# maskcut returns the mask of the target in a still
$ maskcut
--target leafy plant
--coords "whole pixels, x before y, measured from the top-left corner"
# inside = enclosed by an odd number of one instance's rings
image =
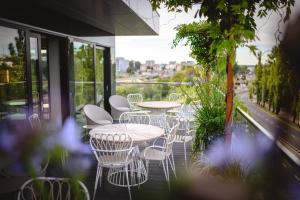
[[[196,135],[193,146],[193,154],[197,154],[201,149],[201,145],[207,146],[215,139],[224,135],[225,125],[225,115],[226,105],[224,99],[224,95],[217,90],[215,86],[211,83],[207,83],[199,85],[195,87],[198,99],[201,103],[195,114],[196,120],[195,124],[196,128]]]

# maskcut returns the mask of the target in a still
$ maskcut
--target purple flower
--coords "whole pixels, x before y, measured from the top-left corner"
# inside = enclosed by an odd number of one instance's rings
[[[0,149],[5,152],[8,153],[12,153],[14,152],[14,148],[18,140],[17,139],[16,135],[14,134],[9,134],[5,129],[4,131],[0,133]]]
[[[83,144],[81,141],[80,128],[72,117],[69,117],[65,122],[61,131],[56,134],[52,135],[52,137],[49,137],[45,144],[47,148],[52,148],[57,145],[61,146],[62,147],[66,150],[72,152],[91,153],[91,151],[88,145]]]
[[[232,135],[230,148],[226,146],[226,145],[223,141],[219,140],[212,144],[209,148],[207,152],[208,161],[211,166],[221,167],[225,165],[238,163],[245,174],[246,174],[252,169],[259,164],[267,153],[271,150],[272,146],[272,142],[267,138],[261,134],[252,135],[248,135],[235,130]]]

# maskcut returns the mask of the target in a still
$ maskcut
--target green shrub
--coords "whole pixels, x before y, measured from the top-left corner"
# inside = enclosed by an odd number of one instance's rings
[[[220,137],[224,134],[225,126],[225,118],[226,104],[224,99],[224,95],[219,91],[216,88],[213,84],[209,83],[201,84],[195,86],[197,96],[197,100],[201,102],[201,107],[198,107],[195,115],[196,119],[195,123],[196,129],[196,134],[193,146],[193,155],[197,154],[201,149],[202,145],[207,146],[215,139]]]

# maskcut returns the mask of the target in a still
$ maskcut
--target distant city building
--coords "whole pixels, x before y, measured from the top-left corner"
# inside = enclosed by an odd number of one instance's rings
[[[166,68],[167,64],[160,64],[161,69],[162,71],[166,70]]]
[[[193,61],[187,61],[187,64],[190,65],[195,65],[195,62]]]
[[[148,69],[147,68],[146,64],[142,64],[140,67],[140,71],[143,72],[144,72]]]
[[[183,66],[191,66],[195,65],[195,62],[193,61],[182,61],[181,64]]]
[[[145,63],[146,66],[153,67],[154,64],[155,66],[155,61],[153,60],[147,60]]]
[[[141,64],[138,73],[146,77],[150,77],[159,75],[167,77],[171,76],[175,73],[182,70],[184,66],[191,66],[195,65],[195,61],[183,61],[179,63],[175,61],[169,61],[168,64],[160,63],[162,64],[156,64],[154,60],[146,60],[145,63]],[[127,69],[129,66],[129,61],[122,57],[118,57],[117,59],[116,57],[116,69],[117,73],[127,73]]]
[[[129,66],[129,60],[124,59],[126,58],[121,57],[117,57],[116,60],[116,72],[119,73],[127,73],[127,70]]]
[[[184,66],[180,64],[176,64],[176,69],[175,67],[176,71],[181,71],[183,67]]]
[[[171,61],[171,63],[170,61],[168,65],[166,65],[166,69],[168,70],[172,70],[172,71],[176,70],[176,65],[177,65],[175,61]]]
[[[159,64],[154,64],[153,67],[153,71],[161,71],[161,65]]]

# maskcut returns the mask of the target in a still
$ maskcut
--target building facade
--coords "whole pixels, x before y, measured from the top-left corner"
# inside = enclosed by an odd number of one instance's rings
[[[116,73],[127,73],[127,70],[129,66],[129,60],[124,59],[126,58],[121,57],[117,57],[116,60]]]
[[[152,11],[150,3],[146,0],[113,0],[109,1],[103,0],[87,0],[83,1],[77,0],[46,0],[42,1],[34,0],[23,1],[19,0],[5,1],[5,7],[0,14],[0,121],[11,121],[26,120],[28,116],[36,113],[44,120],[48,120],[60,124],[69,116],[74,116],[78,119],[82,118],[82,109],[85,104],[96,104],[104,107],[109,111],[108,99],[115,90],[115,36],[124,35],[154,35],[158,33],[158,25],[159,15]]]

